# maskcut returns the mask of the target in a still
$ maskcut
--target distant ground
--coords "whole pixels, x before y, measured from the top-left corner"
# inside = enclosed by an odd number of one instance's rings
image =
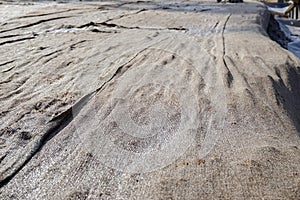
[[[255,1],[236,4],[219,4],[214,1],[164,1],[160,0],[146,1],[112,1],[58,3],[54,2],[17,2],[1,1],[0,10],[0,187],[0,199],[263,199],[300,199],[300,63],[298,58],[270,38],[267,29],[275,34],[277,29],[269,26],[270,15],[263,4]]]

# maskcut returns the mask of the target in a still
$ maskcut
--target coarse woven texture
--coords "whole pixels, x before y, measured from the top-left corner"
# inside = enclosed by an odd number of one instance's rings
[[[39,2],[12,2],[2,1],[0,5],[0,140],[0,199],[245,199],[300,199],[300,60],[268,37],[267,32],[269,14],[264,5],[253,1],[237,4],[218,4],[214,1],[164,1],[160,0],[146,1],[124,1],[76,2],[71,3]]]

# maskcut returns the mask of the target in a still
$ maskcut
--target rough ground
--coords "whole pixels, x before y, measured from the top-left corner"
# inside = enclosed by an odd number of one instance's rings
[[[144,1],[126,0],[78,3],[26,3],[2,2],[0,6],[0,170],[0,199],[245,199],[300,199],[300,62],[295,56],[270,39],[266,32],[269,16],[264,6],[256,2],[246,2],[242,4],[218,4],[214,1],[164,1],[160,0]]]

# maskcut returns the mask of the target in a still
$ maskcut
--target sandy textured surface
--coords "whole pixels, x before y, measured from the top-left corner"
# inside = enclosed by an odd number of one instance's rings
[[[0,3],[0,173],[0,199],[245,199],[300,199],[300,62],[295,56],[270,39],[266,32],[269,20],[268,12],[262,4],[253,2],[238,4],[218,4],[214,1],[131,1],[127,0],[61,4],[29,3]]]

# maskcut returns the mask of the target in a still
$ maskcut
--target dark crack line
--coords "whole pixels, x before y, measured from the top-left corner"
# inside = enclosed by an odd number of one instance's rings
[[[126,30],[135,29],[145,30],[162,31],[166,30],[177,31],[188,31],[188,29],[180,26],[181,27],[174,27],[162,28],[144,27],[134,26],[136,27],[130,27],[117,24],[113,23],[107,23],[114,20],[121,19],[121,18],[133,15],[135,15],[142,12],[147,11],[147,9],[142,9],[134,13],[126,14],[113,18],[107,20],[102,22],[97,23],[92,21],[86,24],[85,24],[75,27],[80,29],[93,26],[96,27],[104,26],[109,28],[128,29]],[[106,33],[117,33],[117,32],[101,30],[95,29],[90,30],[93,32]],[[73,26],[72,28],[74,28]]]
[[[188,29],[183,27],[171,27],[164,30],[169,30],[182,31],[188,31]]]
[[[6,153],[5,155],[3,155],[0,159],[0,163],[4,160],[7,155]]]
[[[75,49],[78,44],[81,44],[91,40],[82,40],[80,41],[75,43],[71,45],[70,44],[70,48],[71,50]]]
[[[125,5],[136,4],[144,3],[148,2],[152,2],[150,1],[138,1],[136,2],[126,2],[113,4],[100,6],[99,5],[98,9],[108,8],[109,9],[117,9]]]
[[[58,57],[59,55],[60,54],[56,54],[56,55],[50,58],[49,58],[42,63],[45,64]]]
[[[102,22],[100,23],[99,24],[99,25],[104,26],[109,28],[113,28],[128,29],[139,29],[139,27],[128,27],[112,23]]]
[[[9,77],[5,80],[0,82],[0,85],[7,83],[10,83],[8,82],[12,81],[12,79],[14,75],[13,75]],[[3,95],[5,94],[1,94],[1,96]]]
[[[188,29],[183,27],[175,27],[163,28],[159,28],[143,27],[129,27],[125,26],[112,23],[100,22],[102,23],[98,23],[98,25],[106,26],[107,27],[112,28],[127,29],[129,30],[134,29],[145,30],[162,31],[166,30],[177,31],[188,31]]]
[[[81,25],[81,26],[76,27],[76,28],[81,29],[91,27],[99,27],[99,25],[98,25],[94,22],[89,22],[89,23]],[[118,33],[118,31],[112,31],[102,30],[95,28],[88,30],[95,33]]]
[[[60,50],[56,50],[42,56],[40,57],[43,58],[44,58],[52,55],[56,53],[58,53],[64,50],[62,49],[58,49]]]
[[[156,2],[150,1],[137,1],[135,2],[127,2],[119,4],[111,5],[104,5],[97,8],[100,9],[119,9],[130,9],[134,10],[134,8],[128,7],[126,7],[126,5],[137,4],[146,4],[154,6],[146,10],[161,10],[180,11],[189,11],[183,8],[190,6],[188,5],[190,4],[184,4],[186,5],[179,6],[176,4],[170,3],[164,4]],[[197,8],[193,9],[192,12],[196,13],[201,12],[210,11],[213,9],[209,8],[195,9]],[[180,8],[183,6],[183,7],[181,10]]]
[[[117,17],[109,19],[105,21],[106,23],[111,21],[119,19],[133,15],[135,15],[145,11],[147,11],[147,9],[140,9],[142,10],[138,10],[137,12],[127,14],[121,15]]]
[[[17,34],[12,34],[14,35],[10,35],[0,36],[1,39],[13,37],[21,36],[23,35]]]
[[[54,54],[62,52],[65,48],[61,48],[63,49],[59,49],[46,54],[41,56],[41,57],[35,62],[40,61],[40,59],[48,57]]]
[[[2,73],[5,73],[10,71],[16,67],[17,66],[12,66],[14,67],[11,67],[7,69],[2,71]]]
[[[117,69],[110,79],[104,83],[104,84],[94,91],[96,93],[102,90],[106,84],[107,84],[111,81],[121,72],[123,68],[131,62],[143,52],[150,48],[151,47],[148,47],[144,49],[139,52],[134,56],[127,62],[119,67]]]
[[[233,77],[229,69],[228,65],[226,61],[226,49],[225,34],[226,26],[232,14],[229,14],[227,17],[222,30],[222,37],[223,49],[223,53],[222,58],[225,68],[226,66],[227,72],[227,84],[230,88],[233,80]]]
[[[94,28],[96,29],[92,29],[89,31],[96,33],[102,33],[111,34],[115,34],[119,32],[117,31],[107,31],[98,29]]]
[[[16,27],[14,28],[8,29],[1,31],[0,32],[1,33],[7,32],[19,29],[26,28],[33,26],[35,26],[42,23],[50,21],[52,21],[60,19],[69,18],[73,16],[64,16],[62,17],[57,17],[48,19],[40,20],[36,22],[29,24],[21,26]]]
[[[228,17],[227,17],[222,30],[222,35],[223,49],[223,60],[226,54],[226,50],[225,39],[225,33],[224,35],[226,28],[226,26],[228,22],[230,17],[231,17],[231,14],[229,14]]]
[[[28,37],[12,40],[11,40],[0,43],[0,47],[2,45],[9,44],[17,42],[19,42],[27,40],[31,40],[35,38],[35,36],[30,36],[32,37]]]
[[[12,61],[8,61],[4,63],[1,63],[0,66],[3,66],[14,62],[16,60],[10,60]]]
[[[96,26],[98,25],[94,22],[89,22],[89,23],[78,26],[77,28],[79,28],[79,29],[88,27],[92,26]],[[72,28],[73,28],[73,27],[72,26]]]
[[[61,11],[57,12],[47,13],[37,14],[29,15],[21,16],[16,18],[12,18],[15,19],[30,18],[34,17],[47,16],[57,14],[68,12],[76,10],[80,10],[78,9],[70,9]]]
[[[219,22],[218,20],[213,27],[214,30],[217,26],[218,26]],[[226,23],[227,23],[227,22],[226,21]]]

